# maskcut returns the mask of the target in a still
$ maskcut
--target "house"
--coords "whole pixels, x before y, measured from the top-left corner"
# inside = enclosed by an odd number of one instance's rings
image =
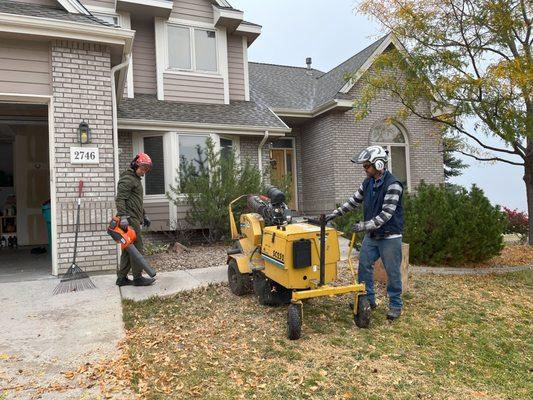
[[[16,269],[31,248],[49,242],[51,257],[39,256],[46,272],[56,275],[65,271],[71,263],[79,180],[84,182],[80,216],[80,234],[77,262],[90,272],[115,268],[120,252],[104,231],[114,212],[114,193],[119,174],[139,150],[149,153],[155,162],[152,172],[144,179],[145,207],[154,231],[178,229],[188,206],[169,203],[164,194],[174,181],[180,160],[193,157],[196,146],[203,146],[209,136],[219,149],[232,148],[264,170],[271,167],[274,177],[291,176],[293,186],[292,207],[300,212],[313,213],[332,209],[355,189],[362,174],[349,161],[353,154],[374,141],[388,146],[392,156],[391,169],[412,189],[422,180],[435,183],[443,182],[442,158],[436,127],[417,119],[389,125],[385,120],[393,114],[395,103],[383,98],[368,118],[356,123],[350,108],[360,89],[360,81],[344,82],[344,72],[367,72],[377,54],[395,45],[393,37],[386,36],[326,74],[309,66],[302,68],[248,62],[248,49],[261,33],[261,26],[244,20],[244,14],[224,0],[1,0],[0,5],[0,208],[0,235],[19,244],[18,250],[0,248],[0,274],[10,266]],[[41,206],[49,199],[51,212],[49,241]]]

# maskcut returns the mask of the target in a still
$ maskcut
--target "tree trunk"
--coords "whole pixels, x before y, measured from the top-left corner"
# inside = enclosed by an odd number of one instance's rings
[[[528,208],[528,218],[529,222],[528,237],[528,242],[530,246],[533,245],[533,142],[528,139],[527,142],[527,149],[525,163],[525,171],[523,179],[524,179],[526,187],[526,192]]]

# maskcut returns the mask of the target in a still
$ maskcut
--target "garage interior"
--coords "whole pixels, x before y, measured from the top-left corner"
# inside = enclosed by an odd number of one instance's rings
[[[48,114],[48,106],[0,102],[0,282],[28,280],[52,278],[52,261],[45,213],[50,221],[50,176]]]

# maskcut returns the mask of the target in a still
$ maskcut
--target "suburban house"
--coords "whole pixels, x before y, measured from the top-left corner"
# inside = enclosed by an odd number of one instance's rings
[[[114,269],[120,252],[104,231],[115,211],[114,194],[119,174],[139,150],[148,153],[154,161],[153,171],[144,179],[145,208],[152,221],[151,231],[179,230],[188,205],[175,206],[164,195],[176,177],[180,160],[190,160],[210,136],[219,150],[233,148],[241,158],[247,158],[276,177],[291,176],[293,193],[291,207],[301,214],[329,211],[354,191],[364,176],[349,160],[356,153],[373,142],[387,147],[392,157],[390,167],[410,191],[423,180],[429,183],[443,183],[442,151],[437,127],[417,117],[401,122],[388,122],[399,105],[387,97],[377,101],[370,115],[360,122],[354,119],[352,106],[361,90],[360,76],[371,71],[372,62],[380,53],[400,44],[388,34],[327,73],[313,69],[309,58],[304,68],[248,62],[248,48],[261,34],[261,26],[244,20],[243,13],[224,0],[1,0],[0,9],[0,232],[5,247],[0,248],[0,275],[7,265],[36,262],[29,249],[49,243],[51,251],[38,259],[39,266],[57,276],[69,267],[73,250],[79,180],[84,182],[81,206],[78,263],[89,271]],[[41,206],[47,202],[51,211],[49,240]],[[345,73],[356,73],[356,79],[346,82]]]

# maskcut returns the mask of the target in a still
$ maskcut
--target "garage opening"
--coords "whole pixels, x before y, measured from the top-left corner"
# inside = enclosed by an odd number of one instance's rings
[[[51,221],[50,208],[50,171],[49,150],[48,105],[36,105],[0,102],[0,282],[40,279],[52,277],[52,264],[49,228],[47,221]]]

